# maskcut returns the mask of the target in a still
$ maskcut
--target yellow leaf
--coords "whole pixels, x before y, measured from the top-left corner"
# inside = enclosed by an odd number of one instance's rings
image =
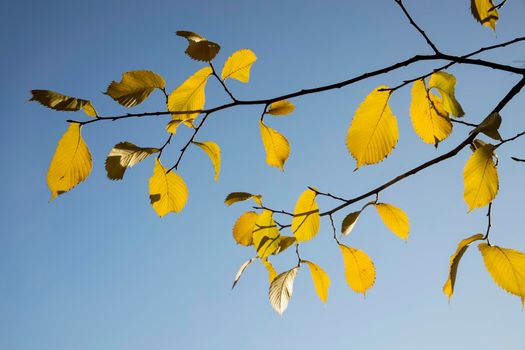
[[[272,103],[269,107],[267,113],[273,115],[286,115],[291,113],[295,110],[295,106],[290,102],[286,100],[283,100]]]
[[[471,0],[471,10],[472,14],[477,21],[483,25],[491,28],[495,31],[496,27],[496,23],[499,18],[498,10],[494,8],[494,4],[492,0]]]
[[[268,275],[269,283],[270,283],[270,285],[277,275],[277,274],[272,264],[266,259],[261,259],[261,261],[267,270],[268,271]]]
[[[323,269],[314,263],[304,260],[301,262],[307,263],[310,269],[311,274],[315,289],[319,297],[322,301],[326,303],[328,296],[328,290],[330,286],[330,281],[329,277]]]
[[[252,258],[242,264],[235,276],[234,281],[232,285],[232,289],[233,289],[239,280],[241,276],[244,271],[255,259],[256,258]]]
[[[416,133],[425,143],[437,145],[441,141],[448,137],[452,130],[452,124],[447,116],[440,112],[440,108],[444,108],[441,101],[438,100],[436,96],[428,92],[424,80],[420,79],[415,82],[412,89],[412,98],[410,108],[410,114],[413,126]]]
[[[234,238],[237,243],[245,246],[249,246],[253,244],[253,233],[257,219],[259,215],[252,211],[245,213],[241,215],[234,225],[232,232]]]
[[[493,159],[494,146],[490,144],[485,144],[477,149],[468,160],[464,168],[464,198],[469,207],[469,211],[474,209],[483,207],[491,202],[496,196],[499,186],[497,169]]]
[[[287,249],[296,242],[296,241],[295,237],[286,236],[282,236],[281,234],[279,242],[279,246],[278,249],[272,254],[276,255],[281,253]]]
[[[208,62],[212,60],[216,56],[220,49],[220,47],[217,43],[206,40],[206,39],[198,34],[188,31],[177,31],[176,34],[187,39],[188,41],[188,46],[185,52],[190,58],[200,61],[204,61]]]
[[[467,249],[469,245],[475,241],[483,239],[483,234],[477,234],[462,240],[458,245],[456,252],[450,257],[449,276],[443,287],[443,293],[448,296],[449,300],[452,296],[454,292],[454,287],[458,268],[460,260]]]
[[[170,94],[168,98],[168,107],[169,111],[178,112],[201,110],[204,108],[205,102],[205,88],[208,78],[212,73],[212,69],[209,67],[204,67],[190,77],[181,85]],[[196,118],[199,113],[189,113],[185,114],[173,114],[171,119],[182,121],[191,125],[192,120]]]
[[[347,236],[353,229],[361,212],[362,211],[357,211],[349,214],[344,218],[342,224],[341,231],[344,236]]]
[[[221,76],[223,81],[224,81],[228,78],[236,79],[244,83],[248,83],[250,76],[250,69],[253,64],[257,59],[256,55],[251,50],[247,49],[242,49],[237,51],[228,58],[224,65]]]
[[[92,117],[96,117],[97,113],[89,100],[85,100],[77,98],[67,96],[56,92],[48,90],[31,90],[32,96],[29,101],[36,101],[46,107],[59,111],[77,111],[82,108],[87,115]]]
[[[390,91],[379,91],[382,89],[387,89],[387,86],[379,86],[368,95],[356,111],[349,129],[347,133],[346,144],[349,151],[357,162],[356,169],[364,165],[377,163],[383,160],[391,153],[397,142],[398,138],[398,132],[397,121],[390,108],[388,102],[390,95]]]
[[[217,181],[219,176],[221,165],[221,155],[219,146],[215,142],[209,141],[198,142],[194,141],[193,143],[202,149],[209,157],[212,163],[214,169],[215,175],[214,180]]]
[[[264,210],[257,218],[253,232],[253,243],[257,252],[259,257],[266,258],[273,253],[279,248],[280,232],[275,223],[273,219],[273,213],[268,210]]]
[[[127,168],[136,165],[150,155],[161,151],[157,148],[145,148],[139,147],[129,142],[121,142],[114,146],[108,155],[105,162],[105,166],[108,178],[114,180],[118,180],[122,179]]]
[[[226,205],[230,206],[234,203],[247,200],[252,199],[260,206],[262,206],[262,202],[261,200],[262,196],[260,194],[256,195],[250,194],[252,193],[242,192],[233,192],[229,194],[228,194],[224,201]]]
[[[90,152],[81,135],[81,125],[77,123],[71,123],[66,131],[58,143],[56,150],[52,159],[48,170],[47,179],[48,186],[51,192],[51,200],[68,191],[86,179],[89,175],[92,168],[92,161]]]
[[[187,120],[183,120],[175,119],[168,122],[168,124],[166,126],[166,131],[172,134],[176,134],[178,126],[182,123],[183,123]],[[191,123],[192,123],[192,119],[191,119],[187,121]],[[191,125],[192,127],[192,124]]]
[[[456,78],[451,74],[444,72],[437,72],[432,74],[429,80],[429,89],[435,88],[439,92],[441,96],[444,110],[454,116],[459,117],[463,116],[464,112],[461,106],[455,97],[455,92]]]
[[[139,70],[124,73],[120,82],[113,81],[108,87],[105,93],[108,95],[124,107],[132,107],[141,103],[147,99],[154,89],[163,89],[165,86],[165,81],[161,76],[153,72],[146,70]]]
[[[365,294],[368,289],[372,287],[375,281],[375,268],[372,261],[367,254],[360,250],[340,244],[339,246],[343,254],[346,280],[349,286],[356,292]]]
[[[260,120],[260,125],[261,135],[263,143],[266,153],[266,161],[268,165],[272,166],[277,167],[284,171],[284,165],[289,156],[290,152],[290,145],[285,137],[275,130],[267,126]]]
[[[274,278],[270,285],[269,292],[269,299],[272,306],[276,312],[280,315],[285,311],[292,296],[293,290],[293,283],[297,273],[300,267],[296,267],[280,274]]]
[[[408,216],[406,214],[403,210],[390,204],[382,203],[378,203],[374,205],[378,212],[384,224],[395,234],[399,237],[405,240],[408,238],[410,227]]]
[[[317,193],[310,189],[306,189],[300,196],[296,204],[294,211],[294,216],[292,219],[291,229],[298,242],[308,241],[314,237],[318,233],[320,226],[320,218],[318,205],[315,200]]]
[[[496,284],[506,291],[521,298],[522,308],[525,301],[525,254],[516,250],[494,246],[490,246],[482,242],[478,247],[483,257],[485,266],[494,280]]]
[[[184,207],[188,197],[188,193],[186,185],[183,179],[173,171],[166,173],[166,169],[162,165],[157,157],[155,164],[153,174],[149,181],[149,194],[151,203],[154,209],[160,217],[164,216],[170,212],[180,212]]]
[[[482,133],[491,138],[497,140],[502,141],[501,135],[500,135],[498,130],[501,124],[502,120],[501,116],[498,112],[494,112],[484,119],[475,129],[471,131],[471,133],[475,132]]]

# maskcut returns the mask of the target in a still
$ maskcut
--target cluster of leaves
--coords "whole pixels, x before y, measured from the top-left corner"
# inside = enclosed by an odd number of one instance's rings
[[[166,125],[168,139],[161,147],[141,147],[127,141],[117,143],[108,154],[105,163],[108,179],[122,180],[127,169],[156,154],[152,175],[149,180],[149,195],[152,207],[160,217],[172,212],[181,212],[189,196],[185,181],[175,172],[187,147],[191,145],[202,149],[210,158],[217,182],[221,167],[221,148],[213,141],[196,141],[195,137],[209,115],[220,108],[205,109],[205,92],[207,81],[212,76],[218,80],[233,102],[223,108],[244,104],[233,96],[226,85],[227,79],[235,79],[246,84],[249,80],[251,67],[258,58],[250,49],[242,49],[232,54],[225,62],[220,77],[211,63],[220,50],[220,45],[192,32],[179,30],[176,34],[188,40],[186,54],[193,59],[208,63],[168,94],[165,79],[148,69],[123,73],[120,82],[110,82],[105,94],[124,107],[129,108],[142,104],[155,90],[162,92],[166,99],[167,112],[151,113],[150,115],[170,114],[171,119]],[[280,315],[284,312],[292,295],[294,278],[303,264],[308,265],[317,294],[323,302],[327,302],[330,279],[327,273],[314,262],[302,259],[299,252],[299,245],[311,240],[319,233],[322,216],[330,218],[335,240],[343,256],[346,282],[355,292],[364,294],[375,284],[376,272],[372,260],[364,251],[341,243],[331,214],[354,202],[319,192],[316,188],[310,187],[299,196],[293,212],[277,211],[263,205],[262,196],[244,192],[233,192],[224,200],[227,205],[252,199],[257,205],[254,210],[243,213],[234,224],[233,237],[238,244],[254,248],[256,256],[243,263],[235,277],[232,288],[236,285],[245,269],[258,259],[268,271],[270,303]],[[412,82],[410,116],[414,131],[424,143],[438,147],[439,143],[451,135],[454,121],[466,114],[455,96],[456,78],[451,74],[440,69],[432,73],[409,81],[396,88],[381,85],[368,94],[355,112],[347,132],[346,147],[356,162],[356,168],[381,162],[391,154],[397,143],[399,135],[396,117],[389,105],[389,100],[398,88]],[[82,126],[98,120],[116,120],[123,117],[100,117],[89,100],[72,97],[48,90],[33,90],[31,99],[55,110],[72,112],[81,110],[93,119],[82,122],[73,120],[59,142],[49,167],[47,178],[52,200],[76,186],[89,176],[92,166],[91,154],[81,134]],[[464,167],[464,198],[470,211],[490,206],[499,189],[496,149],[508,140],[503,140],[498,130],[503,120],[497,110],[472,129],[470,144],[473,152]],[[476,241],[485,241],[478,245],[488,271],[499,286],[525,300],[525,254],[515,250],[489,245],[487,234],[477,234],[461,241],[450,259],[449,275],[442,291],[450,298],[453,294],[459,262],[469,245]],[[267,125],[265,117],[269,115],[278,117],[291,114],[296,107],[288,100],[276,98],[266,101],[259,121],[261,137],[266,154],[266,164],[283,170],[290,153],[290,145],[285,136]],[[374,207],[387,228],[402,240],[407,240],[410,232],[409,218],[403,210],[393,205],[378,201],[381,188],[372,192],[376,199],[347,214],[340,224],[341,239],[349,235],[366,208]],[[160,161],[163,151],[182,125],[194,130],[175,165],[167,169]],[[471,0],[472,15],[482,24],[495,30],[499,8],[489,0]],[[270,261],[270,257],[283,253],[294,244],[297,257],[297,266],[278,274]],[[322,213],[315,199],[322,195],[345,201],[344,205]],[[282,225],[273,218],[276,213],[291,216],[291,223]],[[475,137],[481,133],[500,143],[488,143]],[[281,235],[281,231],[290,228],[292,236]]]

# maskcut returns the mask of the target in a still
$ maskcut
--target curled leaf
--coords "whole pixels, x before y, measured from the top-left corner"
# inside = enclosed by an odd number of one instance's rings
[[[349,214],[344,218],[342,224],[341,229],[342,235],[347,236],[352,231],[361,213],[361,211],[357,211]]]
[[[252,258],[242,264],[235,276],[234,281],[232,285],[232,289],[234,289],[235,286],[239,280],[242,275],[242,274],[244,271],[256,258]]]
[[[61,94],[60,93],[48,90],[31,90],[32,98],[28,101],[37,101],[42,105],[49,108],[59,111],[77,111],[81,109],[89,116],[96,117],[97,113],[95,109],[89,100],[86,100],[72,97]]]
[[[215,56],[216,56],[220,49],[220,45],[214,42],[210,41],[196,33],[188,31],[178,31],[175,33],[179,36],[186,38],[188,42],[188,46],[185,52],[189,57],[195,60],[208,62],[213,60]]]
[[[437,72],[432,74],[429,80],[429,89],[435,89],[439,92],[441,96],[442,106],[445,111],[453,116],[460,117],[464,115],[464,112],[461,106],[455,97],[455,92],[456,78],[451,74],[444,72]]]
[[[300,268],[296,267],[288,271],[282,273],[277,276],[273,280],[270,285],[269,292],[269,299],[272,306],[276,312],[280,315],[285,311],[292,296],[293,290],[293,286],[294,280],[299,269]]]
[[[253,64],[257,59],[256,55],[251,50],[247,49],[242,49],[237,51],[228,58],[224,65],[221,76],[222,80],[224,81],[229,78],[235,79],[244,83],[248,83],[250,76],[250,69]]]
[[[137,70],[124,73],[120,82],[113,81],[108,87],[105,93],[124,107],[132,107],[144,102],[155,89],[164,89],[165,85],[164,79],[159,75],[151,71],[145,70]]]
[[[266,259],[260,259],[260,260],[266,269],[267,269],[269,282],[271,284],[277,275],[276,271],[271,263]]]
[[[114,146],[108,155],[105,162],[105,168],[107,172],[107,177],[112,180],[118,180],[122,179],[127,168],[135,165],[145,159],[150,155],[161,151],[157,148],[145,148],[139,147],[129,142],[121,142]]]
[[[483,25],[491,28],[495,31],[497,22],[499,18],[498,12],[492,0],[471,0],[471,11],[473,16],[479,23]]]
[[[326,272],[319,266],[314,263],[309,261],[303,260],[302,262],[306,263],[309,267],[316,292],[321,300],[326,303],[328,296],[328,290],[330,286],[330,279]]]
[[[482,133],[491,138],[502,142],[502,138],[498,130],[501,124],[502,120],[501,116],[498,112],[494,112],[484,119],[475,129],[471,131],[471,133],[475,132]]]
[[[216,143],[212,141],[208,141],[198,142],[194,141],[193,143],[203,150],[209,157],[212,163],[214,169],[215,175],[214,180],[217,181],[219,176],[221,165],[221,158],[220,147]]]
[[[260,194],[256,195],[250,193],[244,192],[233,192],[229,194],[226,196],[224,203],[229,206],[236,202],[245,201],[251,199],[253,199],[259,206],[263,205],[261,200],[262,196]]]
[[[264,210],[258,217],[255,223],[253,234],[253,243],[259,257],[262,258],[266,258],[275,252],[279,248],[280,236],[280,232],[273,219],[273,213],[268,210]]]
[[[286,115],[292,113],[295,109],[295,108],[294,104],[286,100],[283,100],[272,103],[268,108],[267,113],[273,115]]]

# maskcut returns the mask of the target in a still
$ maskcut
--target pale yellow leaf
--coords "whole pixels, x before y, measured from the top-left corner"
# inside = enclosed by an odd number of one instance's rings
[[[233,192],[229,194],[226,196],[224,203],[229,206],[236,202],[245,201],[251,199],[252,199],[260,206],[262,206],[262,200],[261,202],[262,196],[261,194],[255,195],[250,193],[244,192]]]
[[[495,198],[498,191],[499,185],[497,169],[493,158],[494,146],[489,143],[478,148],[471,156],[466,163],[464,170],[464,198],[469,207],[469,211],[486,206]]]
[[[250,211],[245,213],[241,215],[234,225],[232,232],[234,238],[237,243],[245,246],[249,246],[253,244],[253,233],[258,216],[259,216],[256,212]]]
[[[184,207],[188,197],[188,193],[186,185],[183,179],[173,171],[166,173],[166,169],[162,165],[157,157],[155,164],[153,174],[149,180],[149,194],[151,203],[154,209],[160,217],[164,216],[170,212],[180,212]]]
[[[205,88],[208,78],[212,73],[212,69],[209,67],[204,67],[190,77],[181,85],[170,94],[168,98],[168,110],[174,112],[180,112],[202,110],[205,104]],[[191,125],[191,121],[197,117],[199,113],[185,113],[181,114],[173,114],[171,119],[182,121]]]
[[[276,255],[281,253],[287,249],[296,242],[296,241],[295,237],[286,236],[282,236],[281,234],[279,242],[279,246],[277,250],[272,254],[275,255]]]
[[[443,112],[440,113],[440,108],[444,108],[441,101],[431,94],[427,90],[424,80],[421,79],[414,82],[412,90],[412,98],[410,108],[410,114],[413,126],[416,133],[425,143],[437,145],[441,141],[448,137],[452,131],[452,124],[447,115],[443,115]]]
[[[299,269],[299,267],[295,267],[288,271],[284,272],[280,274],[274,278],[270,285],[269,292],[269,299],[272,306],[276,312],[280,315],[285,311],[292,296],[293,290],[293,286],[294,280]]]
[[[279,248],[280,232],[275,223],[273,219],[273,213],[268,210],[264,210],[258,217],[255,223],[253,234],[253,243],[259,257],[266,258],[273,253]]]
[[[443,109],[450,114],[457,117],[460,117],[464,115],[464,112],[461,106],[455,97],[455,92],[456,78],[451,74],[444,72],[437,72],[432,74],[429,80],[429,89],[435,88],[440,94],[443,105]]]
[[[242,49],[237,51],[228,58],[224,65],[221,76],[223,81],[229,78],[235,79],[240,81],[244,83],[248,83],[250,76],[250,69],[253,64],[257,59],[256,55],[251,50],[247,49]]]
[[[383,160],[390,154],[397,143],[398,139],[398,132],[397,121],[388,104],[391,91],[379,91],[382,89],[387,89],[387,86],[379,86],[368,95],[356,111],[349,129],[347,133],[346,144],[349,151],[357,162],[356,169],[364,165],[377,163]]]
[[[268,165],[272,166],[277,167],[284,171],[284,165],[289,156],[290,152],[290,145],[285,137],[275,130],[267,126],[260,120],[260,126],[261,136],[265,150],[266,154],[266,161]]]
[[[449,272],[448,278],[443,287],[443,293],[448,296],[449,300],[452,296],[454,292],[455,281],[460,260],[467,249],[469,245],[475,241],[483,239],[483,234],[477,234],[462,240],[458,245],[456,252],[450,257],[450,261]]]
[[[367,290],[371,288],[375,281],[375,268],[372,261],[367,254],[360,250],[340,244],[339,246],[343,255],[344,260],[345,274],[346,280],[349,286],[356,292],[365,294]]]
[[[298,242],[308,241],[314,237],[318,233],[320,226],[320,218],[319,209],[315,199],[316,199],[316,192],[311,189],[308,189],[302,193],[297,201],[294,211],[294,216],[292,219],[291,229]]]
[[[113,81],[108,87],[105,93],[108,95],[124,107],[132,107],[144,102],[155,89],[163,89],[165,86],[165,81],[161,76],[153,72],[146,70],[139,70],[124,73],[120,82]]]
[[[270,282],[270,285],[277,275],[276,271],[271,263],[266,259],[261,259],[262,264],[264,265],[267,270],[268,274],[269,284]]]
[[[342,224],[341,229],[342,235],[347,236],[352,231],[356,223],[358,218],[361,213],[361,211],[357,211],[349,214],[344,218]]]
[[[483,25],[491,28],[495,31],[496,27],[496,23],[499,18],[498,10],[494,8],[494,4],[492,0],[471,0],[471,11],[473,16],[477,21]]]
[[[77,123],[71,123],[68,128],[59,141],[48,170],[47,179],[48,186],[51,192],[51,200],[68,191],[86,179],[90,174],[92,167],[92,160],[90,152],[81,135],[81,125]]]
[[[235,285],[236,285],[245,269],[257,258],[252,258],[242,264],[235,276],[234,281],[232,285],[232,289],[234,289]]]
[[[129,142],[121,142],[114,146],[108,155],[105,162],[105,168],[107,172],[107,178],[114,180],[118,180],[122,179],[127,168],[135,165],[145,159],[150,155],[161,151],[157,148],[145,148],[139,147]]]
[[[314,263],[306,260],[301,260],[309,266],[312,278],[316,292],[321,300],[326,303],[328,296],[328,290],[330,286],[330,278],[322,268]]]
[[[268,109],[267,113],[273,115],[286,115],[292,113],[295,109],[295,108],[294,104],[286,100],[282,100],[272,103],[268,108]]]
[[[203,37],[198,34],[188,31],[177,31],[176,34],[187,39],[188,41],[188,46],[185,52],[190,58],[200,61],[204,61],[208,62],[212,60],[216,56],[220,49],[219,44],[207,40]]]
[[[384,224],[395,234],[402,239],[407,240],[409,235],[410,227],[408,216],[406,214],[403,210],[390,204],[382,203],[378,203],[374,205],[378,212]]]
[[[185,120],[175,119],[168,122],[168,124],[166,126],[166,131],[172,134],[176,134],[178,128],[181,123],[187,122],[191,123],[190,127],[192,126],[192,120],[194,119]]]
[[[487,269],[497,285],[506,291],[519,297],[522,303],[522,308],[525,301],[525,254],[519,251],[513,249],[503,248],[496,246],[490,246],[485,243],[480,243],[478,247],[483,257],[484,263]]]
[[[217,181],[219,176],[221,165],[221,158],[220,147],[216,143],[212,141],[208,141],[198,142],[194,141],[193,143],[202,149],[209,157],[212,163],[214,169],[215,175],[214,180]]]
[[[53,91],[47,90],[31,90],[32,96],[29,101],[36,101],[46,107],[59,111],[77,111],[81,109],[89,116],[96,117],[97,113],[95,109],[89,100],[80,99],[64,95]]]
[[[498,130],[501,124],[502,120],[501,116],[498,112],[494,112],[484,119],[475,129],[471,131],[471,133],[476,132],[482,133],[491,138],[497,140],[502,141],[502,138]]]

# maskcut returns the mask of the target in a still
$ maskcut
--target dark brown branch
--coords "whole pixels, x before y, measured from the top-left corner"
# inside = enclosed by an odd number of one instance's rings
[[[236,102],[237,100],[227,87],[224,82],[218,75],[212,63],[210,62],[209,64],[212,69],[212,73],[221,85],[225,91],[229,96],[232,100],[232,101]]]
[[[525,159],[518,158],[516,157],[511,157],[512,160],[519,162],[525,162]]]
[[[522,132],[521,132],[516,135],[515,136],[508,139],[503,140],[494,147],[497,148],[502,145],[508,142],[514,141],[515,140],[525,135],[525,131],[524,131]]]
[[[394,0],[400,7],[404,14],[407,18],[412,26],[421,34],[427,43],[437,55],[440,52],[435,45],[421,28],[417,25],[408,12],[403,3],[402,0]]]
[[[451,122],[464,125],[471,127],[475,127],[474,128],[478,126],[477,124],[469,123],[459,119],[450,119]]]
[[[488,242],[490,245],[489,239],[489,235],[491,227],[491,214],[492,202],[490,202],[488,208],[487,214],[486,215],[488,219],[487,227],[486,232],[483,238],[483,240],[487,240],[487,244]]]

